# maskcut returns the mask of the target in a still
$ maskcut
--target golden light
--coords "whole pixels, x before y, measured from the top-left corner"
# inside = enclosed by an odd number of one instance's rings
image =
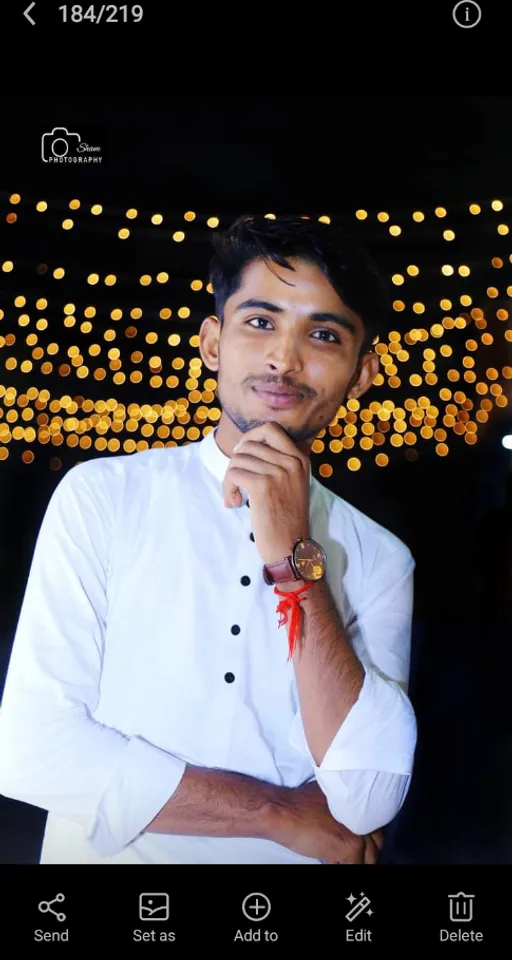
[[[264,215],[264,218],[267,219],[275,220],[276,219],[276,215],[272,213],[268,213]]]
[[[131,208],[126,211],[126,217],[130,219],[134,219],[137,217],[138,213],[137,209],[133,208]]]
[[[503,202],[500,200],[494,200],[491,202],[491,206],[494,211],[499,211],[503,210]]]
[[[13,269],[14,265],[12,261],[4,261],[2,264],[2,268],[3,272],[11,272]]]
[[[481,207],[477,204],[472,204],[469,206],[469,210],[471,214],[476,215],[480,213],[481,211]]]
[[[102,205],[100,204],[93,204],[91,208],[91,213],[94,215],[98,215],[102,213],[103,209]]]
[[[48,205],[46,201],[39,201],[36,205],[36,210],[39,212],[43,212],[47,210]]]
[[[53,277],[56,279],[61,279],[65,276],[65,272],[64,268],[59,267],[55,269],[53,273]]]
[[[4,422],[0,408],[0,444],[17,439],[103,452],[132,452],[192,442],[212,431],[222,412],[214,406],[217,381],[211,377],[204,381],[202,359],[161,355],[167,344],[174,349],[181,343],[180,335],[147,331],[147,325],[117,326],[124,315],[140,321],[144,310],[124,303],[124,310],[107,303],[97,303],[99,316],[116,321],[116,328],[94,333],[100,343],[77,345],[67,357],[62,355],[68,348],[27,333],[32,318],[27,312],[14,318],[15,329],[30,351],[30,359],[6,357],[5,370],[29,374],[33,369],[46,376],[53,371],[63,378],[71,376],[68,395],[52,400],[49,392],[31,388],[19,397],[0,386],[0,397],[4,396]],[[441,311],[454,311],[452,316],[436,316],[436,303],[393,300],[393,311],[425,315],[434,312],[428,327],[386,331],[372,341],[381,364],[372,384],[398,399],[379,401],[363,409],[355,398],[342,405],[328,428],[321,431],[312,448],[317,454],[329,450],[334,455],[349,453],[344,465],[353,472],[362,468],[364,455],[375,447],[375,465],[387,466],[389,455],[376,452],[379,446],[399,449],[410,463],[419,457],[413,446],[432,439],[437,456],[447,456],[449,448],[448,434],[462,437],[469,445],[479,442],[478,430],[492,415],[492,411],[509,403],[502,384],[512,381],[512,366],[490,366],[477,374],[479,355],[498,340],[491,325],[510,319],[508,310],[472,307],[472,297],[459,291],[437,300]],[[72,381],[92,376],[97,383],[109,379],[113,385],[144,383],[154,390],[182,390],[180,399],[159,404],[127,405],[110,398],[100,406],[73,392]],[[17,309],[50,310],[50,330],[55,314],[64,313],[64,325],[87,337],[94,325],[75,316],[76,304],[52,303],[52,296],[32,301],[20,294],[9,299]],[[102,344],[117,340],[118,344],[138,336],[155,349],[148,355],[139,350],[129,351],[128,360],[141,368],[121,371],[126,359],[121,348],[111,348],[101,367]],[[424,349],[429,339],[449,338],[449,330],[463,330],[474,323],[473,337],[462,342],[462,354],[447,343]],[[150,318],[187,320],[192,315],[189,307],[171,308],[154,303],[144,311]],[[393,285],[400,286],[420,273],[419,265],[403,265],[404,273],[390,274]],[[445,264],[438,268],[443,276],[470,276],[470,266]],[[162,270],[154,276],[144,275],[138,279],[142,286],[169,282],[169,274]],[[500,292],[494,285],[472,293],[475,298],[485,292],[491,300],[506,296],[504,284]],[[198,279],[186,282],[189,290],[213,292],[212,284]],[[399,366],[412,360],[414,346],[419,347],[415,374]],[[109,432],[121,433],[126,430],[137,434],[133,440],[106,438]],[[186,344],[197,352],[199,335],[185,332]],[[48,330],[47,318],[32,319],[36,333]],[[78,313],[91,318],[96,316],[96,307],[79,305]],[[0,346],[12,347],[16,342],[15,334],[0,336]],[[130,229],[113,227],[112,233],[122,240],[130,236]],[[18,416],[27,422],[33,419],[38,429],[15,426]],[[319,475],[332,476],[333,470],[330,464],[319,464]],[[505,256],[489,258],[494,269],[503,268]],[[403,229],[394,223],[386,228],[391,236],[399,236]],[[93,272],[86,277],[89,284],[99,283],[103,276]],[[115,285],[118,276],[108,273],[104,279],[105,286]],[[373,214],[383,224],[391,219],[386,211]],[[449,229],[441,231],[445,240],[454,240],[456,231]],[[53,268],[39,263],[35,272],[41,275]],[[416,210],[412,215],[416,223],[425,220],[425,214]],[[505,341],[512,344],[512,330],[502,328]],[[207,223],[211,229],[219,225],[219,217],[209,217]],[[68,217],[61,221],[62,229],[70,229],[74,222]],[[495,224],[498,233],[509,234],[507,224]],[[355,211],[358,220],[369,219],[367,210]],[[445,207],[435,207],[436,217],[448,216]],[[174,231],[175,243],[185,239],[184,231]],[[149,215],[152,223],[162,223],[162,214]],[[64,268],[54,268],[55,280],[64,276]],[[183,217],[190,223],[197,215],[190,210]],[[139,215],[134,208],[125,213],[129,220]],[[396,392],[410,386],[414,388],[409,396]],[[161,374],[170,359],[172,375]],[[322,214],[317,221],[329,224],[332,218]],[[69,201],[70,210],[80,208],[80,201]],[[442,360],[452,358],[453,367],[448,370]],[[0,457],[9,456],[9,450],[0,446]],[[479,204],[469,206],[472,213],[481,212]],[[90,212],[101,213],[103,208],[97,203]],[[47,201],[39,201],[39,210],[47,209]],[[276,219],[276,214],[265,214],[266,219]],[[512,298],[512,283],[505,289]],[[420,390],[430,396],[417,397]],[[457,310],[468,309],[457,317]],[[512,253],[506,255],[512,264]]]

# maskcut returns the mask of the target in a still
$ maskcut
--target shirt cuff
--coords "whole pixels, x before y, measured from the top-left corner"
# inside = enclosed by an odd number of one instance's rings
[[[308,745],[299,708],[292,724],[289,740],[290,744],[309,759],[315,772],[319,772],[367,769],[405,775],[411,775],[417,736],[416,718],[410,700],[398,684],[385,678],[373,668],[365,667],[365,678],[357,700],[350,710],[327,750],[320,765],[316,764]]]
[[[94,823],[87,838],[99,855],[106,857],[116,854],[137,837],[160,812],[177,788],[185,770],[186,762],[136,736],[131,738],[121,755],[120,764],[113,779],[104,793],[96,812]]]

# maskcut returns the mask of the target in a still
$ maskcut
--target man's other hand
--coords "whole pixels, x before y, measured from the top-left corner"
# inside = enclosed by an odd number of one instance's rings
[[[282,804],[278,804],[273,813],[269,838],[302,855],[330,863],[363,864],[375,864],[383,841],[382,831],[378,830],[367,836],[361,836],[353,833],[333,817],[329,809],[325,795],[316,782],[311,782],[294,789],[287,789]]]

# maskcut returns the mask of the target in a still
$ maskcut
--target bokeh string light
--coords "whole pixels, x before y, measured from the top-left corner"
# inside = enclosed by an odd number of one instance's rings
[[[44,284],[44,295],[27,280],[29,269],[22,262],[20,290],[16,278],[17,256],[0,261],[0,460],[6,460],[20,443],[22,462],[33,463],[38,447],[61,447],[107,454],[124,454],[194,442],[213,430],[222,413],[216,402],[217,380],[202,368],[197,330],[208,311],[194,305],[194,296],[214,293],[206,279],[179,279],[180,294],[167,292],[177,277],[157,266],[150,272],[101,271],[74,261],[36,264],[35,272]],[[352,216],[365,242],[364,229],[384,231],[390,247],[407,237],[408,249],[414,249],[414,231],[432,229],[439,254],[436,266],[421,263],[418,253],[394,264],[390,277],[396,325],[373,341],[381,365],[369,394],[341,405],[329,426],[318,433],[312,447],[321,477],[330,477],[337,462],[356,472],[372,459],[381,468],[400,456],[413,463],[431,444],[439,457],[446,457],[455,444],[475,445],[491,416],[510,403],[506,391],[512,376],[512,366],[498,359],[511,351],[512,252],[504,247],[509,232],[503,200],[469,204],[450,224],[450,213],[444,206],[402,214],[358,209]],[[173,249],[225,225],[218,216],[187,211],[179,216],[130,208],[114,216],[98,203],[23,200],[20,194],[8,196],[5,224],[17,231],[35,215],[53,216],[52,231],[98,231],[98,224],[127,249],[139,230],[153,229],[166,244],[166,262],[172,261]],[[500,283],[489,283],[470,293],[459,285],[474,280],[475,269],[450,252],[464,230],[463,219],[480,217],[496,238],[492,257],[482,257],[480,274],[501,270]],[[148,308],[130,302],[134,284],[161,302]],[[147,402],[123,401],[114,395],[122,389],[147,390]],[[434,303],[417,293],[416,286],[425,277],[438,298]],[[104,288],[118,292],[120,305],[106,309],[102,301]],[[91,378],[103,387],[103,398],[87,396],[83,386]],[[149,389],[165,393],[162,403],[150,403]],[[64,466],[60,456],[48,458],[53,470]],[[72,295],[62,307],[62,280]],[[317,219],[326,225],[338,219],[322,213]],[[67,392],[54,388],[58,378],[66,383]],[[47,376],[52,390],[40,383]]]

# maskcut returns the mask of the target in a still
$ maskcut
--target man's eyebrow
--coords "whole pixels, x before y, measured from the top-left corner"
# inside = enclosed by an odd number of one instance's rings
[[[309,318],[312,323],[330,322],[347,329],[354,339],[357,335],[357,327],[349,318],[342,314],[330,312],[317,312],[310,315]],[[254,298],[249,298],[241,303],[236,307],[235,312],[239,312],[251,308],[260,309],[278,314],[285,313],[283,308],[271,302]]]

